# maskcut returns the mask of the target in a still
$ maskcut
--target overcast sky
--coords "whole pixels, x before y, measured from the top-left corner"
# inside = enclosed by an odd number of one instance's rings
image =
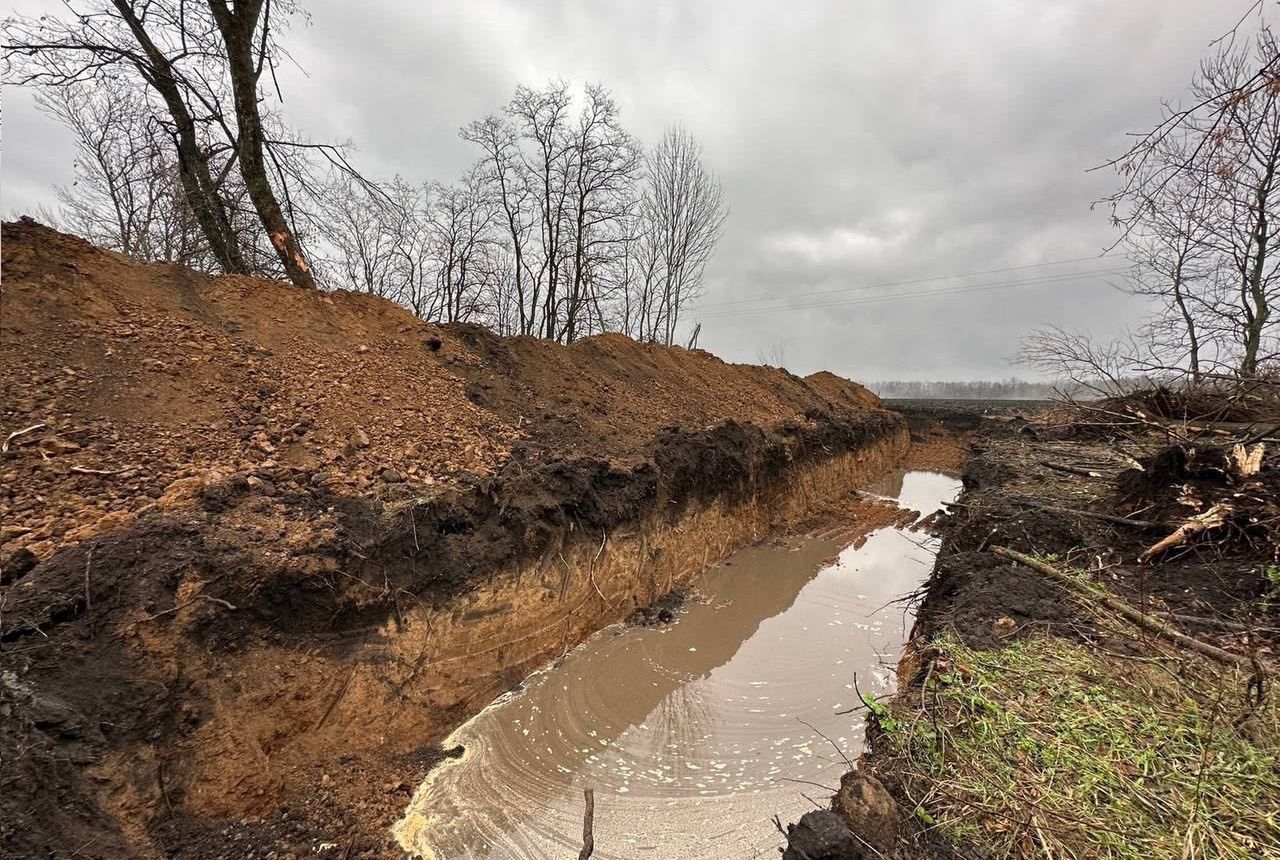
[[[1114,288],[1116,261],[1091,260],[937,281],[944,276],[1094,257],[1115,238],[1104,210],[1089,207],[1115,184],[1112,174],[1085,170],[1124,150],[1126,133],[1151,126],[1162,97],[1179,98],[1210,40],[1230,27],[1248,3],[1231,0],[949,0],[615,2],[303,0],[310,15],[283,38],[300,66],[283,76],[286,117],[313,139],[353,140],[365,173],[416,180],[456,178],[477,154],[455,134],[462,124],[502,107],[517,83],[601,81],[615,92],[629,130],[651,142],[669,122],[681,121],[705,144],[705,160],[722,177],[731,211],[696,317],[704,323],[700,345],[736,362],[782,353],[786,367],[801,374],[824,367],[855,378],[980,378],[1018,373],[1007,361],[1026,331],[1049,322],[1106,335],[1140,319],[1141,305]],[[65,131],[33,109],[29,92],[5,87],[1,208],[8,217],[50,202],[52,184],[69,182],[73,152]],[[952,293],[912,299],[903,295],[938,290]]]

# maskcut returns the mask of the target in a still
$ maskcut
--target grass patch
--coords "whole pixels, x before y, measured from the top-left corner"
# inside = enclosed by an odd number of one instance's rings
[[[871,713],[888,739],[909,796],[943,836],[998,857],[1079,858],[1280,858],[1280,721],[1273,703],[1236,728],[1235,722],[1244,712],[1244,680],[1191,660],[1178,678],[1155,663],[1108,659],[1059,639],[1028,639],[994,651],[976,651],[947,634],[934,642],[938,655],[922,698],[902,695],[890,714]]]

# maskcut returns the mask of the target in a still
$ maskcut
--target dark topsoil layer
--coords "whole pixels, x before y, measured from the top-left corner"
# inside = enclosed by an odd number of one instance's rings
[[[1023,637],[1049,635],[1095,644],[1115,653],[1141,654],[1133,640],[1099,630],[1082,606],[1044,576],[991,553],[994,544],[1035,555],[1057,554],[1060,566],[1108,566],[1110,591],[1145,611],[1237,620],[1253,617],[1267,585],[1260,572],[1268,558],[1248,546],[1247,536],[1234,545],[1190,546],[1167,554],[1155,564],[1137,564],[1137,555],[1172,529],[1143,530],[1074,513],[1082,511],[1175,523],[1187,514],[1177,506],[1177,486],[1199,479],[1174,462],[1159,486],[1142,487],[1131,461],[1113,441],[1077,436],[1070,424],[1050,431],[1037,424],[1037,411],[1020,406],[983,417],[980,404],[966,415],[962,403],[918,401],[892,404],[904,410],[914,437],[950,428],[970,428],[971,455],[962,475],[964,489],[951,514],[940,519],[935,527],[942,540],[934,571],[922,590],[911,641],[917,653],[944,630],[955,633],[970,647],[993,650]],[[813,811],[791,828],[788,860],[870,860],[887,856],[953,858],[968,855],[922,831],[891,769],[880,767],[875,730],[868,730],[869,749],[856,770],[846,775],[831,811]],[[1267,461],[1260,477],[1273,493],[1280,488],[1280,468]],[[1048,462],[1095,472],[1100,477],[1086,477],[1049,467]],[[1174,622],[1183,632],[1213,642],[1204,629]],[[903,678],[907,691],[917,690],[924,677]],[[1166,467],[1168,453],[1147,463]],[[1280,650],[1280,640],[1262,643],[1273,652]],[[1161,449],[1158,440],[1152,440],[1148,452]]]
[[[675,518],[690,504],[719,497],[746,498],[792,466],[859,446],[899,430],[902,419],[888,412],[870,411],[839,415],[816,414],[770,431],[732,421],[702,430],[661,430],[642,462],[628,468],[594,457],[517,456],[492,477],[423,497],[391,484],[378,497],[331,494],[323,484],[281,488],[243,476],[202,489],[194,510],[146,513],[131,527],[66,549],[37,564],[7,568],[15,586],[7,591],[0,666],[9,675],[0,686],[0,731],[7,758],[0,794],[0,836],[10,857],[127,857],[130,851],[113,818],[98,806],[92,772],[107,751],[152,746],[164,804],[145,825],[158,848],[170,856],[286,856],[336,841],[352,856],[379,855],[388,850],[384,827],[400,813],[413,786],[396,781],[363,820],[334,820],[322,803],[284,808],[269,824],[196,821],[182,814],[181,780],[165,773],[165,751],[198,727],[208,705],[197,685],[156,683],[155,655],[144,654],[115,631],[140,609],[159,617],[181,604],[180,583],[202,579],[200,615],[183,636],[203,653],[223,656],[264,644],[308,647],[308,643],[343,641],[398,615],[401,606],[419,600],[442,602],[477,577],[530,559],[569,540],[599,541],[600,532],[659,513]],[[440,751],[430,746],[405,760],[401,774],[417,776],[438,759]],[[363,762],[347,756],[346,775]],[[386,584],[379,593],[362,586],[369,581]]]

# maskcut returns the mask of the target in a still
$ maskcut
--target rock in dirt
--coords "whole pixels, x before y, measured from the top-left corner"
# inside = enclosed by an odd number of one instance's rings
[[[865,860],[871,860],[879,855],[860,843],[840,815],[831,810],[814,810],[803,815],[797,824],[788,825],[787,832],[788,846],[783,855],[783,860]]]
[[[891,852],[897,840],[900,827],[900,816],[899,807],[881,781],[873,775],[856,770],[845,774],[841,780],[840,790],[833,800],[833,807],[847,823],[851,830],[876,849],[886,854]]]

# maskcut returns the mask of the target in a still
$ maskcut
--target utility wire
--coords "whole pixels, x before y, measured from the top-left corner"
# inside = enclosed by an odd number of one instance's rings
[[[915,279],[849,287],[844,287],[793,294],[789,296],[767,296],[699,303],[699,308],[710,308],[720,306],[739,306],[745,302],[773,301],[782,298],[808,297],[813,296],[863,291],[896,286],[906,286],[937,281],[1049,267],[1089,261],[1106,263],[1112,265],[1113,261],[1096,256],[1064,259],[1039,263],[960,273],[946,274]]]
[[[897,293],[881,296],[858,297],[849,299],[787,306],[747,308],[740,311],[729,310],[707,315],[696,315],[699,321],[745,317],[793,311],[838,308],[916,298],[1042,285],[1065,283],[1110,275],[1121,275],[1129,272],[1125,267],[1079,274],[1064,274],[1039,278],[995,283],[962,285],[904,293]]]

